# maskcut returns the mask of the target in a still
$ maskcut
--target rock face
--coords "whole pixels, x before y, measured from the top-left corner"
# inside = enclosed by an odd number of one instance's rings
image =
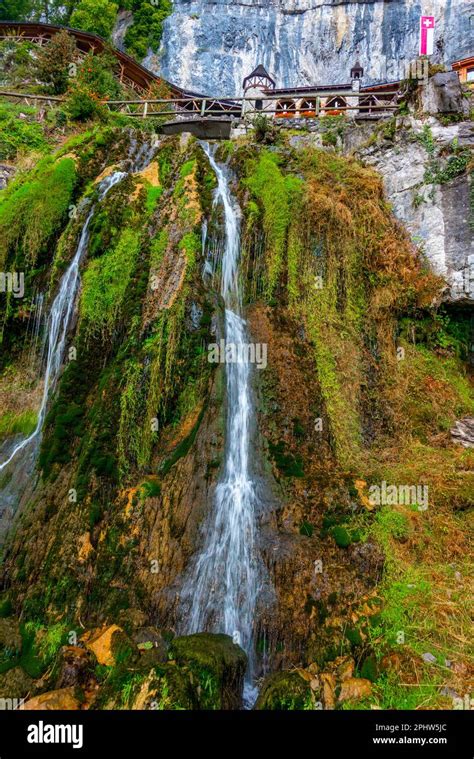
[[[402,78],[406,63],[417,56],[420,7],[418,0],[352,0],[236,0],[175,0],[172,13],[165,22],[160,56],[151,50],[144,63],[178,85],[217,95],[240,95],[243,78],[259,63],[263,64],[281,87],[322,83],[344,83],[349,81],[350,70],[358,57],[364,69],[364,83]],[[436,18],[434,63],[449,63],[472,53],[473,30],[469,20],[474,8],[472,2],[454,3],[449,0],[433,0],[429,10]]]
[[[374,167],[382,175],[386,194],[396,216],[406,227],[415,243],[421,246],[435,272],[446,278],[449,286],[446,299],[454,302],[472,303],[474,296],[474,264],[471,198],[472,177],[462,170],[456,175],[456,161],[467,162],[469,149],[474,145],[473,123],[467,121],[443,126],[431,116],[423,121],[411,116],[398,120],[392,139],[369,140],[368,146],[355,151],[364,162]]]
[[[469,105],[463,98],[460,82],[457,72],[438,73],[434,75],[423,89],[422,96],[422,103],[424,112],[430,114],[443,114],[464,112],[467,116],[469,112]]]
[[[239,709],[241,704],[244,676],[247,664],[247,657],[245,653],[240,647],[233,643],[229,636],[222,634],[199,633],[194,635],[179,637],[174,640],[170,652],[179,666],[188,666],[201,682],[201,688],[207,687],[215,702],[214,708],[227,709]]]
[[[99,664],[110,666],[114,665],[122,653],[128,651],[133,651],[134,645],[120,627],[116,625],[110,625],[99,629],[90,631],[83,636],[82,640],[85,645],[95,656]]]
[[[466,417],[457,421],[451,432],[452,437],[455,442],[460,444],[467,448],[474,448],[474,417]]]

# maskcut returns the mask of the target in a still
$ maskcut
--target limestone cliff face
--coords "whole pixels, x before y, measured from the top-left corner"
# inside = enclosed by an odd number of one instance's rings
[[[433,118],[424,122],[412,117],[400,119],[392,141],[383,139],[359,150],[359,157],[378,171],[383,177],[385,191],[396,215],[411,235],[414,242],[420,245],[433,269],[447,280],[448,287],[445,293],[446,299],[455,302],[472,304],[474,297],[474,265],[471,199],[472,195],[472,175],[465,172],[455,174],[451,167],[456,167],[458,162],[465,162],[474,144],[474,131],[472,122],[468,121],[443,127]],[[454,154],[452,146],[457,146]]]
[[[181,86],[218,95],[240,94],[243,77],[258,63],[264,64],[280,86],[307,85],[317,83],[343,83],[348,81],[350,69],[358,55],[365,70],[364,81],[395,80],[403,74],[405,64],[418,54],[418,27],[422,4],[417,0],[360,0],[349,2],[338,0],[175,0],[173,13],[166,19],[160,51],[150,51],[145,64]],[[432,0],[428,10],[436,17],[435,52],[431,60],[448,64],[474,51],[474,4],[469,0]]]

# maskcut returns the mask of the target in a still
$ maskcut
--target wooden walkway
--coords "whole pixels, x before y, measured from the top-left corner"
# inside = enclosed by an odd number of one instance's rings
[[[0,39],[28,40],[39,45],[44,45],[56,34],[64,29],[75,38],[79,56],[83,56],[91,50],[99,53],[106,49],[110,50],[118,61],[118,77],[121,83],[134,89],[139,97],[135,99],[102,101],[110,110],[125,113],[134,118],[172,117],[173,129],[179,130],[179,121],[203,123],[214,120],[224,123],[228,120],[239,120],[252,117],[259,113],[278,119],[304,119],[355,112],[358,117],[376,118],[399,109],[400,94],[397,83],[364,87],[359,90],[346,89],[313,88],[308,87],[262,93],[262,101],[247,97],[214,97],[187,91],[170,83],[151,72],[125,53],[110,46],[99,36],[78,30],[50,24],[2,21],[0,25]],[[5,91],[0,91],[0,97],[16,100],[28,104],[40,104],[46,107],[56,106],[64,98],[58,97]],[[158,99],[149,97],[151,89],[155,84],[165,84],[171,97]]]

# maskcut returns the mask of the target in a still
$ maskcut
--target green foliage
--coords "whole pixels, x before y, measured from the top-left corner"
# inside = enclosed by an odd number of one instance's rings
[[[28,180],[15,182],[0,195],[0,265],[3,265],[10,250],[20,250],[24,261],[31,264],[35,263],[40,253],[44,251],[67,217],[67,213],[77,178],[74,160],[68,158],[54,162],[50,159],[46,159],[38,165],[37,169]]]
[[[36,113],[35,109],[23,106],[14,105],[5,102],[0,104],[0,160],[14,160],[20,152],[35,151],[43,153],[48,149],[48,143],[44,135],[43,126],[35,120]],[[19,113],[24,114],[21,119]]]
[[[80,29],[101,36],[105,41],[109,39],[114,26],[118,9],[118,5],[108,0],[81,0],[73,12],[70,19],[70,27]]]
[[[278,131],[274,121],[264,114],[258,114],[253,118],[252,125],[254,130],[256,142],[267,145],[274,144],[278,135]]]
[[[71,78],[66,100],[65,107],[67,113],[71,119],[81,121],[95,117],[104,120],[108,117],[108,110],[100,101],[119,96],[121,91],[120,86],[114,75],[115,59],[111,54],[106,53],[96,54],[89,52],[86,56],[75,77]]]
[[[299,529],[299,534],[308,537],[312,537],[313,533],[314,530],[313,525],[306,521],[303,521],[300,526]]]
[[[20,664],[27,674],[34,678],[40,677],[48,668],[54,660],[61,646],[67,642],[67,625],[60,623],[45,627],[37,622],[30,621],[23,624],[21,628],[22,636],[22,651],[20,660]]]
[[[19,411],[18,413],[12,412],[7,412],[0,416],[0,441],[1,441],[10,436],[19,434],[25,437],[32,433],[36,426],[37,420],[37,413],[34,411]]]
[[[13,607],[10,599],[8,597],[0,599],[0,618],[6,618],[10,616],[13,612]]]
[[[83,318],[87,323],[87,329],[90,334],[95,333],[110,334],[119,316],[136,264],[140,243],[140,235],[137,230],[129,229],[124,229],[121,233],[117,244],[106,252],[99,258],[92,260],[89,264],[83,276],[83,288],[81,302],[81,313]]]
[[[57,95],[63,94],[67,89],[69,82],[70,65],[76,60],[77,52],[75,40],[73,36],[64,30],[54,35],[46,45],[40,48],[36,55],[36,73],[39,79],[46,84],[49,91]]]
[[[265,294],[270,298],[277,285],[283,267],[287,238],[287,230],[291,216],[292,202],[299,195],[302,185],[301,180],[294,176],[284,176],[278,164],[278,157],[274,154],[267,151],[261,153],[257,162],[248,176],[246,182],[251,191],[260,204],[263,211],[263,227],[267,242]]]
[[[147,54],[149,48],[157,53],[161,40],[164,20],[172,11],[172,4],[171,0],[157,0],[153,4],[145,0],[129,0],[128,5],[133,12],[133,24],[127,30],[125,37],[125,46],[128,53],[140,60],[142,60]]]
[[[293,454],[286,451],[286,447],[284,441],[280,441],[276,444],[269,443],[269,447],[270,453],[274,460],[278,468],[283,475],[287,477],[304,477],[302,457],[298,454],[294,456]]]

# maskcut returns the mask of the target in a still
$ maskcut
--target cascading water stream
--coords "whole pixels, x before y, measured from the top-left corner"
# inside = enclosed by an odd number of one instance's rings
[[[223,206],[225,225],[225,244],[222,259],[221,292],[225,305],[225,338],[227,346],[233,345],[237,360],[227,363],[227,432],[225,466],[223,476],[216,488],[214,506],[204,526],[204,544],[202,550],[194,560],[182,591],[186,612],[185,631],[189,633],[205,630],[228,633],[247,652],[249,663],[244,694],[246,704],[251,705],[257,692],[252,687],[254,669],[253,634],[256,601],[261,579],[256,544],[256,492],[249,466],[250,440],[250,426],[252,410],[250,386],[250,365],[243,349],[247,342],[246,324],[241,315],[242,303],[238,274],[239,254],[240,210],[231,195],[226,168],[217,164],[208,145],[202,144],[218,181],[214,202]]]
[[[80,264],[88,245],[90,223],[95,210],[95,206],[89,213],[83,227],[75,255],[61,280],[60,287],[51,307],[47,325],[47,352],[43,391],[36,426],[32,433],[17,444],[6,460],[0,464],[0,472],[7,467],[19,453],[27,448],[37,439],[41,432],[46,414],[50,395],[56,384],[62,366],[66,337],[74,309],[80,278]],[[125,172],[117,171],[105,178],[99,185],[99,200],[103,199],[109,190],[125,176]]]

